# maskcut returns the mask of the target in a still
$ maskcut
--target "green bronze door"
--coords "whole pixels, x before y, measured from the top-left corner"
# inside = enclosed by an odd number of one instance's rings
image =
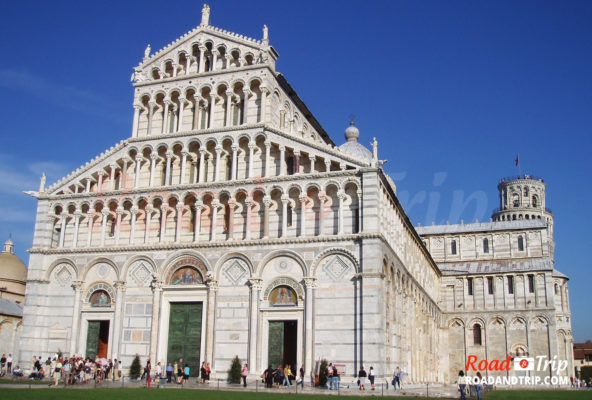
[[[275,368],[279,365],[283,365],[284,351],[284,321],[269,321],[268,349],[268,364]]]
[[[97,355],[99,344],[100,321],[88,321],[87,343],[86,346],[86,357],[94,360]]]
[[[199,376],[201,341],[202,313],[203,304],[196,302],[189,303],[170,303],[170,312],[168,342],[167,361],[173,363],[183,358],[183,368],[187,363],[190,368],[190,376]]]

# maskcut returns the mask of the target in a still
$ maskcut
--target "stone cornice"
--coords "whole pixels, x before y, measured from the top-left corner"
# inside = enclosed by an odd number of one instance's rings
[[[151,251],[212,248],[235,247],[241,247],[271,245],[299,244],[308,243],[335,242],[345,242],[358,241],[364,239],[379,238],[383,235],[372,233],[362,234],[319,236],[288,238],[256,239],[245,240],[243,239],[208,242],[204,241],[177,243],[173,242],[167,243],[152,243],[145,245],[123,246],[80,248],[63,248],[59,249],[53,248],[49,249],[45,248],[32,248],[27,250],[32,254],[56,255],[77,254],[108,253],[142,251]]]
[[[158,186],[152,187],[113,191],[84,193],[69,193],[61,195],[44,195],[42,199],[55,200],[98,198],[121,196],[127,197],[135,195],[140,195],[148,193],[179,192],[188,190],[223,189],[240,186],[256,185],[259,187],[264,184],[270,184],[285,182],[312,181],[325,178],[326,179],[342,177],[350,177],[359,175],[359,170],[346,170],[342,171],[321,172],[313,174],[300,174],[279,176],[275,176],[266,178],[260,177],[252,179],[245,179],[230,181],[209,182],[180,185]]]
[[[149,80],[133,83],[134,88],[142,88],[153,85],[158,86],[158,89],[162,89],[160,84],[172,82],[179,82],[187,79],[206,78],[213,76],[223,75],[227,74],[231,75],[237,72],[242,72],[260,69],[267,69],[270,73],[274,74],[273,69],[267,64],[256,64],[252,65],[248,65],[240,67],[234,67],[230,69],[224,69],[198,73],[193,73],[155,80]],[[199,82],[193,82],[188,86],[195,85],[199,85]]]

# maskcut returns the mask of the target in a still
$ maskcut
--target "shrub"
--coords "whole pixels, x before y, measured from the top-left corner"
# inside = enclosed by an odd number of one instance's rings
[[[130,367],[130,378],[134,379],[138,379],[140,377],[141,373],[141,367],[140,358],[138,354],[136,354],[135,358],[134,358]]]
[[[228,371],[228,381],[231,383],[240,383],[242,374],[241,362],[238,356],[235,356],[235,357],[232,361],[231,367]]]

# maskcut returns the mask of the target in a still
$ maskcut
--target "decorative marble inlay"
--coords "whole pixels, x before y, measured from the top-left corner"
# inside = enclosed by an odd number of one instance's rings
[[[71,281],[72,275],[67,266],[62,266],[60,270],[55,275],[58,282],[61,286],[65,286]]]
[[[97,274],[100,278],[105,279],[108,274],[108,267],[104,264],[102,264],[97,267]]]
[[[323,270],[330,276],[332,280],[337,281],[341,279],[350,268],[348,264],[339,256],[335,256],[323,266]]]
[[[136,267],[132,273],[132,276],[136,283],[141,286],[145,283],[147,279],[150,275],[150,270],[142,263],[137,267]]]
[[[275,268],[277,272],[282,273],[286,272],[288,270],[289,266],[288,262],[286,260],[282,259],[276,263]]]
[[[239,283],[247,274],[247,270],[241,261],[235,259],[225,268],[223,272],[227,279],[231,281],[235,285]]]

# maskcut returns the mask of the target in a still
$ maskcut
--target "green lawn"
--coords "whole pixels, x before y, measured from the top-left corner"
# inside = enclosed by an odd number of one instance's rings
[[[145,389],[7,389],[0,388],[2,398],[13,400],[28,400],[32,398],[36,400],[66,400],[73,399],[96,400],[163,400],[167,399],[186,400],[276,400],[288,397],[296,397],[296,395],[267,393],[193,390],[187,389],[183,390],[169,389],[171,390]],[[592,399],[592,391],[582,390],[580,391],[498,391],[489,393],[484,400],[502,399],[507,400],[520,400],[535,399],[540,400]],[[345,400],[364,399],[371,399],[371,396],[340,396],[308,395],[298,395],[310,400],[324,400],[340,398]],[[420,397],[409,397],[418,400],[428,400]]]

